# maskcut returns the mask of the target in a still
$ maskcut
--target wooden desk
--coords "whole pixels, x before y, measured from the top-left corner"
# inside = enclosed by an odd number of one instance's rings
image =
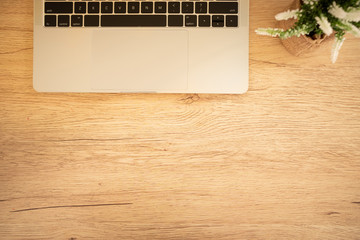
[[[32,88],[32,0],[0,0],[0,11],[0,239],[246,239],[360,239],[360,41],[348,36],[336,65],[330,64],[330,52],[326,49],[310,58],[296,58],[288,54],[278,40],[254,35],[255,27],[274,26],[274,15],[290,4],[291,0],[270,0],[265,3],[259,0],[251,2],[250,90],[244,95],[128,94],[56,94],[36,93]]]

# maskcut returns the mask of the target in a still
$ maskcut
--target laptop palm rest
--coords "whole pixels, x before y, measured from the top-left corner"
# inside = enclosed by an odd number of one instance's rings
[[[102,29],[100,30],[94,30],[92,40],[92,67],[91,87],[93,90],[110,91],[108,92],[121,90],[125,92],[148,92],[176,90],[186,90],[188,86],[188,32],[180,30],[169,31],[153,30],[132,30]]]

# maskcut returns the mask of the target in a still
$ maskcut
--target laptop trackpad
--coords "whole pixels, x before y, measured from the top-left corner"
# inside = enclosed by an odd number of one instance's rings
[[[180,30],[171,31],[151,30],[126,30],[100,29],[93,32],[92,55],[92,70],[91,88],[94,90],[122,91],[127,92],[155,91],[187,90],[188,61],[188,32]]]

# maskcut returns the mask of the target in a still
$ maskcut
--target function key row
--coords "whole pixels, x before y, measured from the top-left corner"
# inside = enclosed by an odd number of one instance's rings
[[[198,15],[147,15],[130,15],[103,15],[102,16],[96,15],[45,15],[45,27],[84,27],[126,27],[184,27],[182,26],[189,27],[237,27],[238,25],[238,15]]]
[[[194,13],[203,14],[207,13],[214,14],[238,14],[238,2],[194,2],[175,2],[171,1],[166,4],[166,2],[151,2],[145,1],[143,2],[74,2],[45,2],[45,13],[48,14],[98,14],[100,13],[107,14],[135,13],[145,13]],[[125,11],[127,7],[128,11]]]

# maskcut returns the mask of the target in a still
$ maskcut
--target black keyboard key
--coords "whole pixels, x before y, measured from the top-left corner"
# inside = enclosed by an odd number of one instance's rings
[[[68,15],[59,15],[58,18],[58,27],[69,27],[70,25],[70,16]]]
[[[81,15],[72,15],[71,18],[71,26],[74,27],[82,27],[83,25],[83,16]]]
[[[84,2],[76,2],[75,5],[75,13],[86,13],[86,3]]]
[[[53,13],[55,14],[60,13],[73,13],[73,3],[71,2],[46,2],[45,5],[45,13]]]
[[[168,15],[168,26],[172,26],[181,27],[183,26],[183,15]]]
[[[195,5],[195,12],[198,13],[207,13],[207,2],[196,2]]]
[[[128,5],[128,13],[139,13],[139,2],[129,2]]]
[[[210,25],[210,15],[199,15],[199,27],[210,27],[211,23]]]
[[[185,18],[185,26],[188,27],[196,27],[197,25],[197,16],[195,15],[186,15]]]
[[[213,15],[212,18],[212,26],[215,27],[224,27],[224,16],[222,15]]]
[[[153,2],[141,2],[141,12],[144,13],[153,13]]]
[[[168,2],[168,13],[180,13],[180,2]]]
[[[210,2],[209,5],[209,13],[223,13],[234,14],[238,13],[238,2]]]
[[[56,15],[45,15],[45,19],[44,23],[45,27],[55,27],[56,25]]]
[[[88,13],[99,13],[99,2],[89,2],[88,5]]]
[[[102,2],[101,5],[101,13],[113,13],[113,3],[111,2]]]
[[[126,2],[115,2],[115,13],[126,13]]]
[[[104,27],[165,27],[166,25],[166,15],[102,15],[101,18],[101,26]]]
[[[194,7],[193,2],[182,2],[182,13],[193,13],[194,11]]]
[[[99,25],[99,15],[85,15],[85,17],[84,26],[89,27],[98,27]]]
[[[155,13],[166,13],[166,2],[155,2]]]
[[[238,16],[236,15],[227,15],[226,18],[226,27],[238,27]]]

